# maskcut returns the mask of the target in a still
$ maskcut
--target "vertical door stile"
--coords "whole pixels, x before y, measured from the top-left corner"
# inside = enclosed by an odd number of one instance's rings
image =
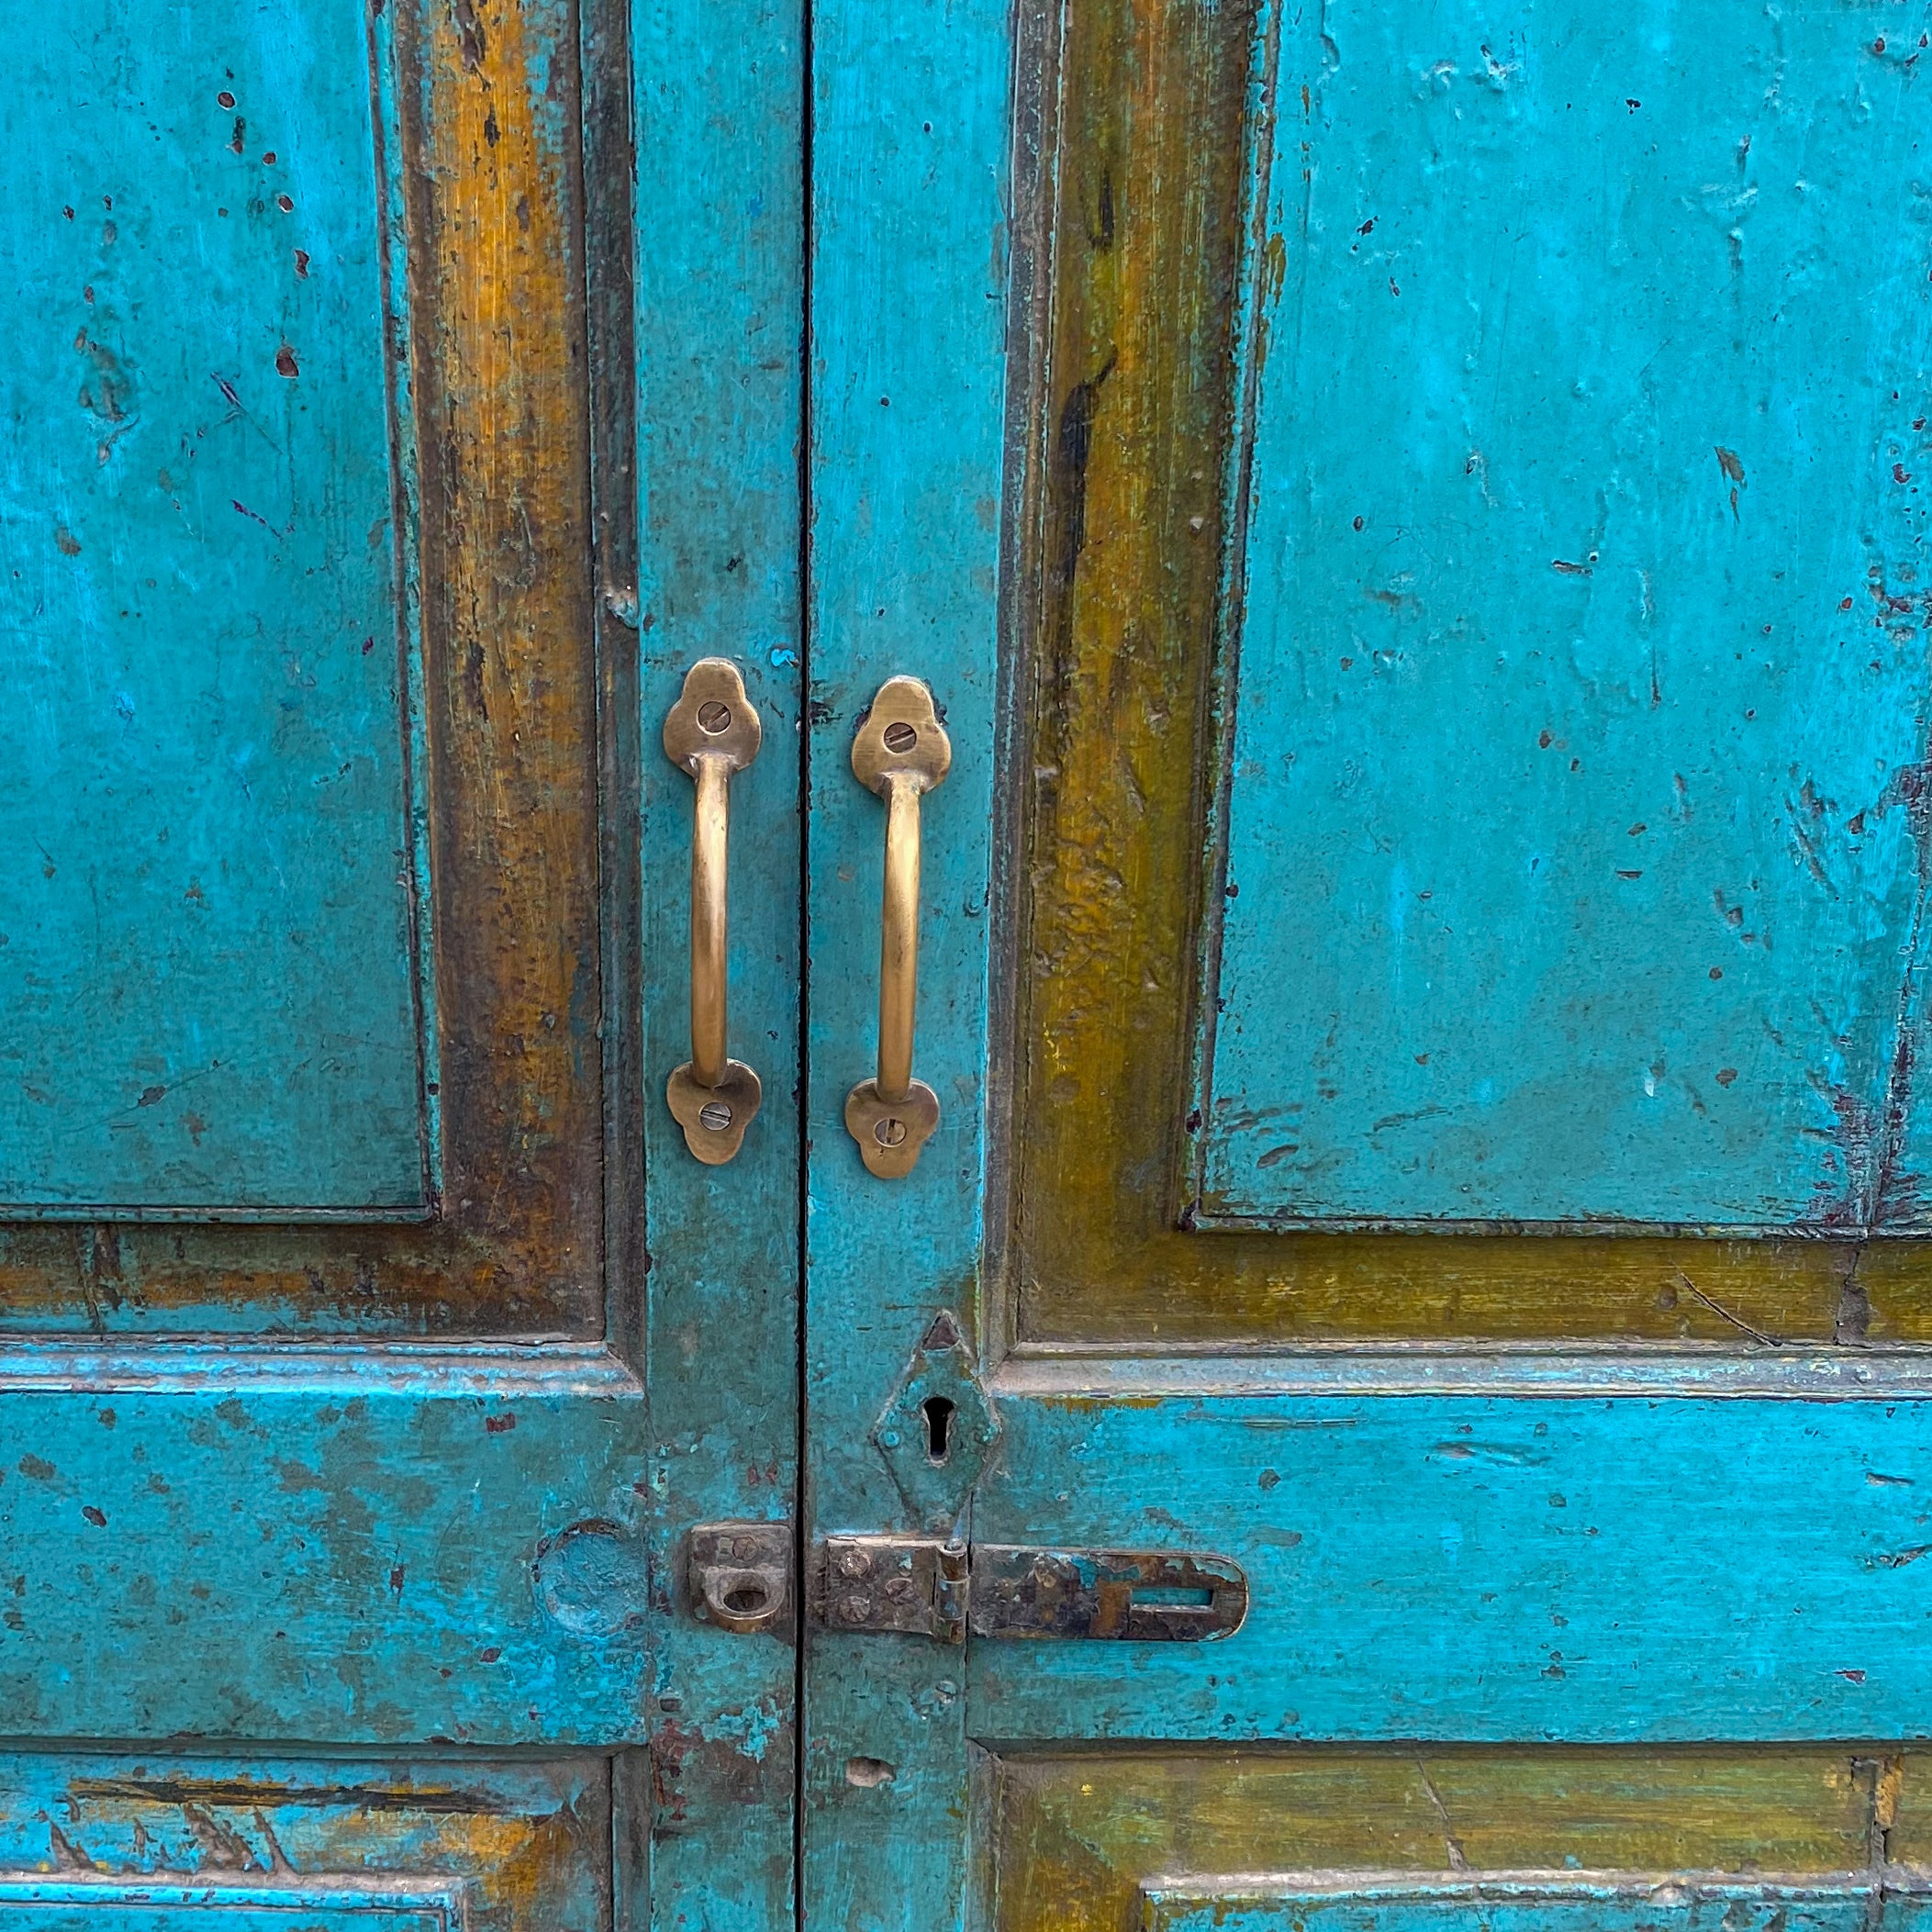
[[[787,1926],[794,1909],[795,1661],[791,1619],[752,1635],[698,1619],[683,1550],[687,1531],[707,1522],[788,1523],[797,1508],[799,810],[802,655],[798,499],[803,297],[803,16],[785,0],[641,0],[632,12],[639,580],[626,611],[640,662],[644,1035],[643,1089],[654,1603],[665,1612],[652,1692],[653,1925]],[[660,732],[694,663],[719,655],[735,664],[765,725],[763,754],[730,779],[728,984],[732,1052],[756,1067],[765,1100],[728,1166],[700,1164],[666,1103],[665,1078],[691,1055],[687,974],[694,783],[664,754]]]
[[[807,1536],[913,1524],[871,1435],[900,1368],[943,1308],[977,1308],[982,1237],[999,575],[1007,326],[1009,9],[993,0],[885,9],[860,0],[832,0],[813,11],[810,341],[811,730],[809,821],[810,1066],[806,1292]],[[811,1822],[800,1878],[808,1925],[962,1924],[968,1856],[958,1825],[970,1810],[962,1653],[957,1648],[806,1630],[812,1708],[802,1798]],[[879,802],[854,777],[849,750],[862,712],[887,680],[903,674],[930,685],[955,752],[945,785],[923,800],[917,1068],[937,1095],[941,1121],[910,1175],[875,1178],[841,1125],[847,1092],[876,1071],[882,866]]]
[[[646,1351],[648,1281],[643,1164],[645,1045],[641,1022],[645,965],[634,937],[641,925],[640,692],[636,639],[639,535],[637,484],[638,386],[634,374],[636,216],[630,0],[585,0],[577,19],[582,97],[586,334],[588,352],[592,602],[597,670],[602,1033],[606,1046],[604,1160],[605,1331],[607,1345],[644,1385],[644,1426],[649,1427],[653,1395]],[[610,1911],[613,1932],[645,1926],[651,1916],[653,1789],[649,1750],[632,1750],[617,1759],[612,1781]]]

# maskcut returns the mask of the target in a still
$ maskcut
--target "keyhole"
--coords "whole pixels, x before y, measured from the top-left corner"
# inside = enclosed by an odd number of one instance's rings
[[[921,1409],[925,1419],[928,1460],[935,1465],[944,1464],[948,1458],[950,1433],[955,1406],[952,1400],[940,1396],[927,1398]]]
[[[911,750],[918,740],[915,727],[903,721],[896,721],[886,726],[883,735],[887,749],[898,754],[902,754]]]
[[[873,1135],[880,1147],[890,1148],[899,1146],[905,1141],[907,1129],[904,1122],[899,1119],[888,1117],[876,1122]]]
[[[731,721],[731,712],[730,707],[720,701],[711,700],[699,706],[697,717],[700,729],[709,735],[720,735],[728,729]]]

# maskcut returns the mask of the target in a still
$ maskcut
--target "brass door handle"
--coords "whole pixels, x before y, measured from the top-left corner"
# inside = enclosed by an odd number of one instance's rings
[[[883,1179],[909,1175],[939,1120],[939,1102],[932,1089],[912,1077],[921,869],[921,798],[944,781],[950,765],[950,740],[939,720],[931,692],[921,681],[902,675],[883,685],[853,743],[851,756],[854,776],[887,803],[877,1077],[852,1089],[845,1105],[845,1122],[870,1172]]]
[[[750,1066],[728,1056],[727,993],[729,787],[731,776],[754,762],[762,743],[762,723],[735,666],[722,658],[707,658],[691,665],[679,699],[665,718],[662,739],[667,757],[694,779],[696,790],[691,863],[690,963],[691,1059],[669,1075],[665,1098],[694,1156],[708,1165],[721,1165],[734,1158],[762,1100],[761,1082]]]

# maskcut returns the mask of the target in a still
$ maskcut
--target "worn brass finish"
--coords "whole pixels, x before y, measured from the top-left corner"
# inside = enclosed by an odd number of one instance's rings
[[[665,718],[662,737],[667,757],[693,778],[696,788],[692,853],[690,947],[691,1060],[671,1073],[666,1100],[694,1156],[710,1166],[733,1159],[763,1097],[756,1072],[728,1055],[727,988],[729,785],[731,776],[754,762],[762,743],[762,724],[736,667],[724,658],[706,658],[690,667],[679,699]]]
[[[728,932],[727,880],[729,776],[720,757],[702,755],[696,760],[690,921],[690,1024],[693,1074],[699,1086],[716,1087],[722,1078],[727,1058],[726,974]]]
[[[699,1083],[691,1062],[676,1068],[666,1082],[666,1099],[670,1111],[684,1131],[690,1152],[707,1165],[722,1165],[737,1155],[747,1128],[762,1103],[762,1087],[756,1072],[741,1061],[727,1059],[720,1082],[709,1088]]]
[[[942,783],[950,766],[950,743],[926,685],[903,675],[882,685],[852,745],[852,765],[858,780],[887,802],[877,1078],[855,1086],[848,1096],[844,1119],[869,1171],[879,1178],[900,1178],[910,1172],[940,1117],[936,1094],[912,1076],[921,870],[921,798]]]
[[[889,1102],[881,1098],[876,1081],[868,1079],[856,1085],[848,1095],[843,1115],[848,1132],[857,1144],[868,1170],[881,1179],[897,1179],[910,1173],[939,1121],[939,1106],[936,1095],[925,1083],[912,1079],[900,1100]]]

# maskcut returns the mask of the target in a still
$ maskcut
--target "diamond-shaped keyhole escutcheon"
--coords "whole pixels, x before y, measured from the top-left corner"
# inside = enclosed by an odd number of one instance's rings
[[[998,1413],[978,1378],[975,1355],[963,1336],[957,1315],[944,1310],[931,1323],[875,1426],[873,1437],[921,1529],[948,1530],[955,1522],[996,1450],[1001,1432]]]

